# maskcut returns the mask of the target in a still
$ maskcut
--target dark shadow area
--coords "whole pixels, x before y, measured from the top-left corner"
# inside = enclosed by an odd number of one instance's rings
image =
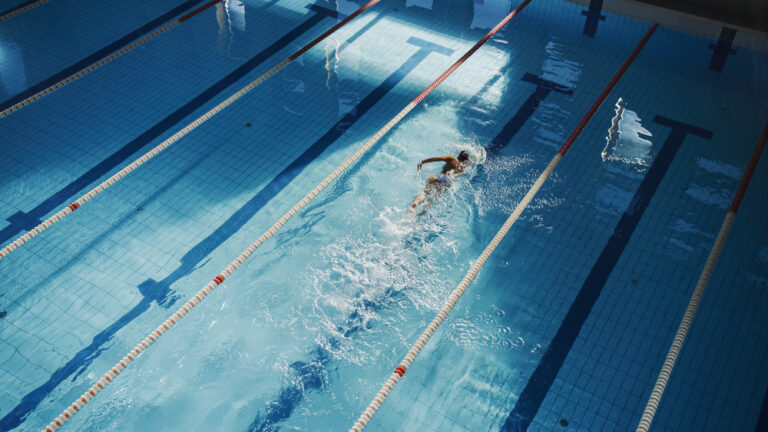
[[[764,32],[768,32],[768,3],[764,0],[638,0],[641,2],[655,5],[661,7],[699,16],[731,24],[750,28]]]

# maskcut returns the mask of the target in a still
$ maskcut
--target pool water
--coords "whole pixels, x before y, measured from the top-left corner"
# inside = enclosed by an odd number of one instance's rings
[[[336,431],[348,430],[651,24],[605,12],[594,37],[584,36],[584,7],[560,0],[535,0],[352,167],[259,249],[204,302],[148,350],[65,425],[66,430]],[[369,425],[371,431],[499,431],[510,417],[521,430],[612,431],[634,429],[740,178],[768,116],[768,54],[740,47],[720,72],[709,70],[711,40],[660,27]],[[384,0],[72,215],[0,261],[0,311],[0,430],[39,430],[224,267],[516,6],[508,1]],[[360,7],[360,3],[287,0],[227,1],[207,10],[110,63],[0,121],[0,237],[4,245],[168,137]],[[654,422],[653,430],[753,431],[766,413],[768,343],[768,206],[764,198],[768,168],[759,165]],[[169,0],[143,5],[114,1],[53,0],[0,24],[0,99],[6,101],[167,13],[166,22],[203,4]],[[420,217],[405,210],[440,164],[415,169],[420,159],[467,150],[475,163]]]

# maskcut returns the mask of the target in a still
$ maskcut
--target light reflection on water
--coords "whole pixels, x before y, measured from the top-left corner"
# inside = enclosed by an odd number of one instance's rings
[[[601,155],[604,162],[611,161],[637,166],[636,170],[640,172],[644,171],[651,161],[652,142],[650,140],[653,134],[641,125],[641,118],[633,111],[626,109],[627,103],[620,97],[615,105],[615,116],[611,119],[611,123],[606,140],[606,145]]]

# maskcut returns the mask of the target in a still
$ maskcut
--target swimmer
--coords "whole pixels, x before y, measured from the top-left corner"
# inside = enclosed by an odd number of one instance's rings
[[[455,176],[462,173],[469,162],[469,154],[465,151],[461,151],[457,157],[449,156],[434,157],[423,160],[418,163],[417,170],[419,173],[424,163],[437,162],[445,162],[440,174],[430,176],[426,183],[425,188],[413,201],[410,205],[408,210],[411,213],[415,212],[416,208],[421,204],[430,196],[430,202],[424,205],[425,212],[434,197],[440,195],[451,183],[451,179]]]

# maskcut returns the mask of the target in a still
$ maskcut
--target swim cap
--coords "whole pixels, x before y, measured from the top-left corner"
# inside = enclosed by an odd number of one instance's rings
[[[461,151],[458,156],[457,159],[460,161],[464,161],[469,159],[469,154],[465,151]]]

